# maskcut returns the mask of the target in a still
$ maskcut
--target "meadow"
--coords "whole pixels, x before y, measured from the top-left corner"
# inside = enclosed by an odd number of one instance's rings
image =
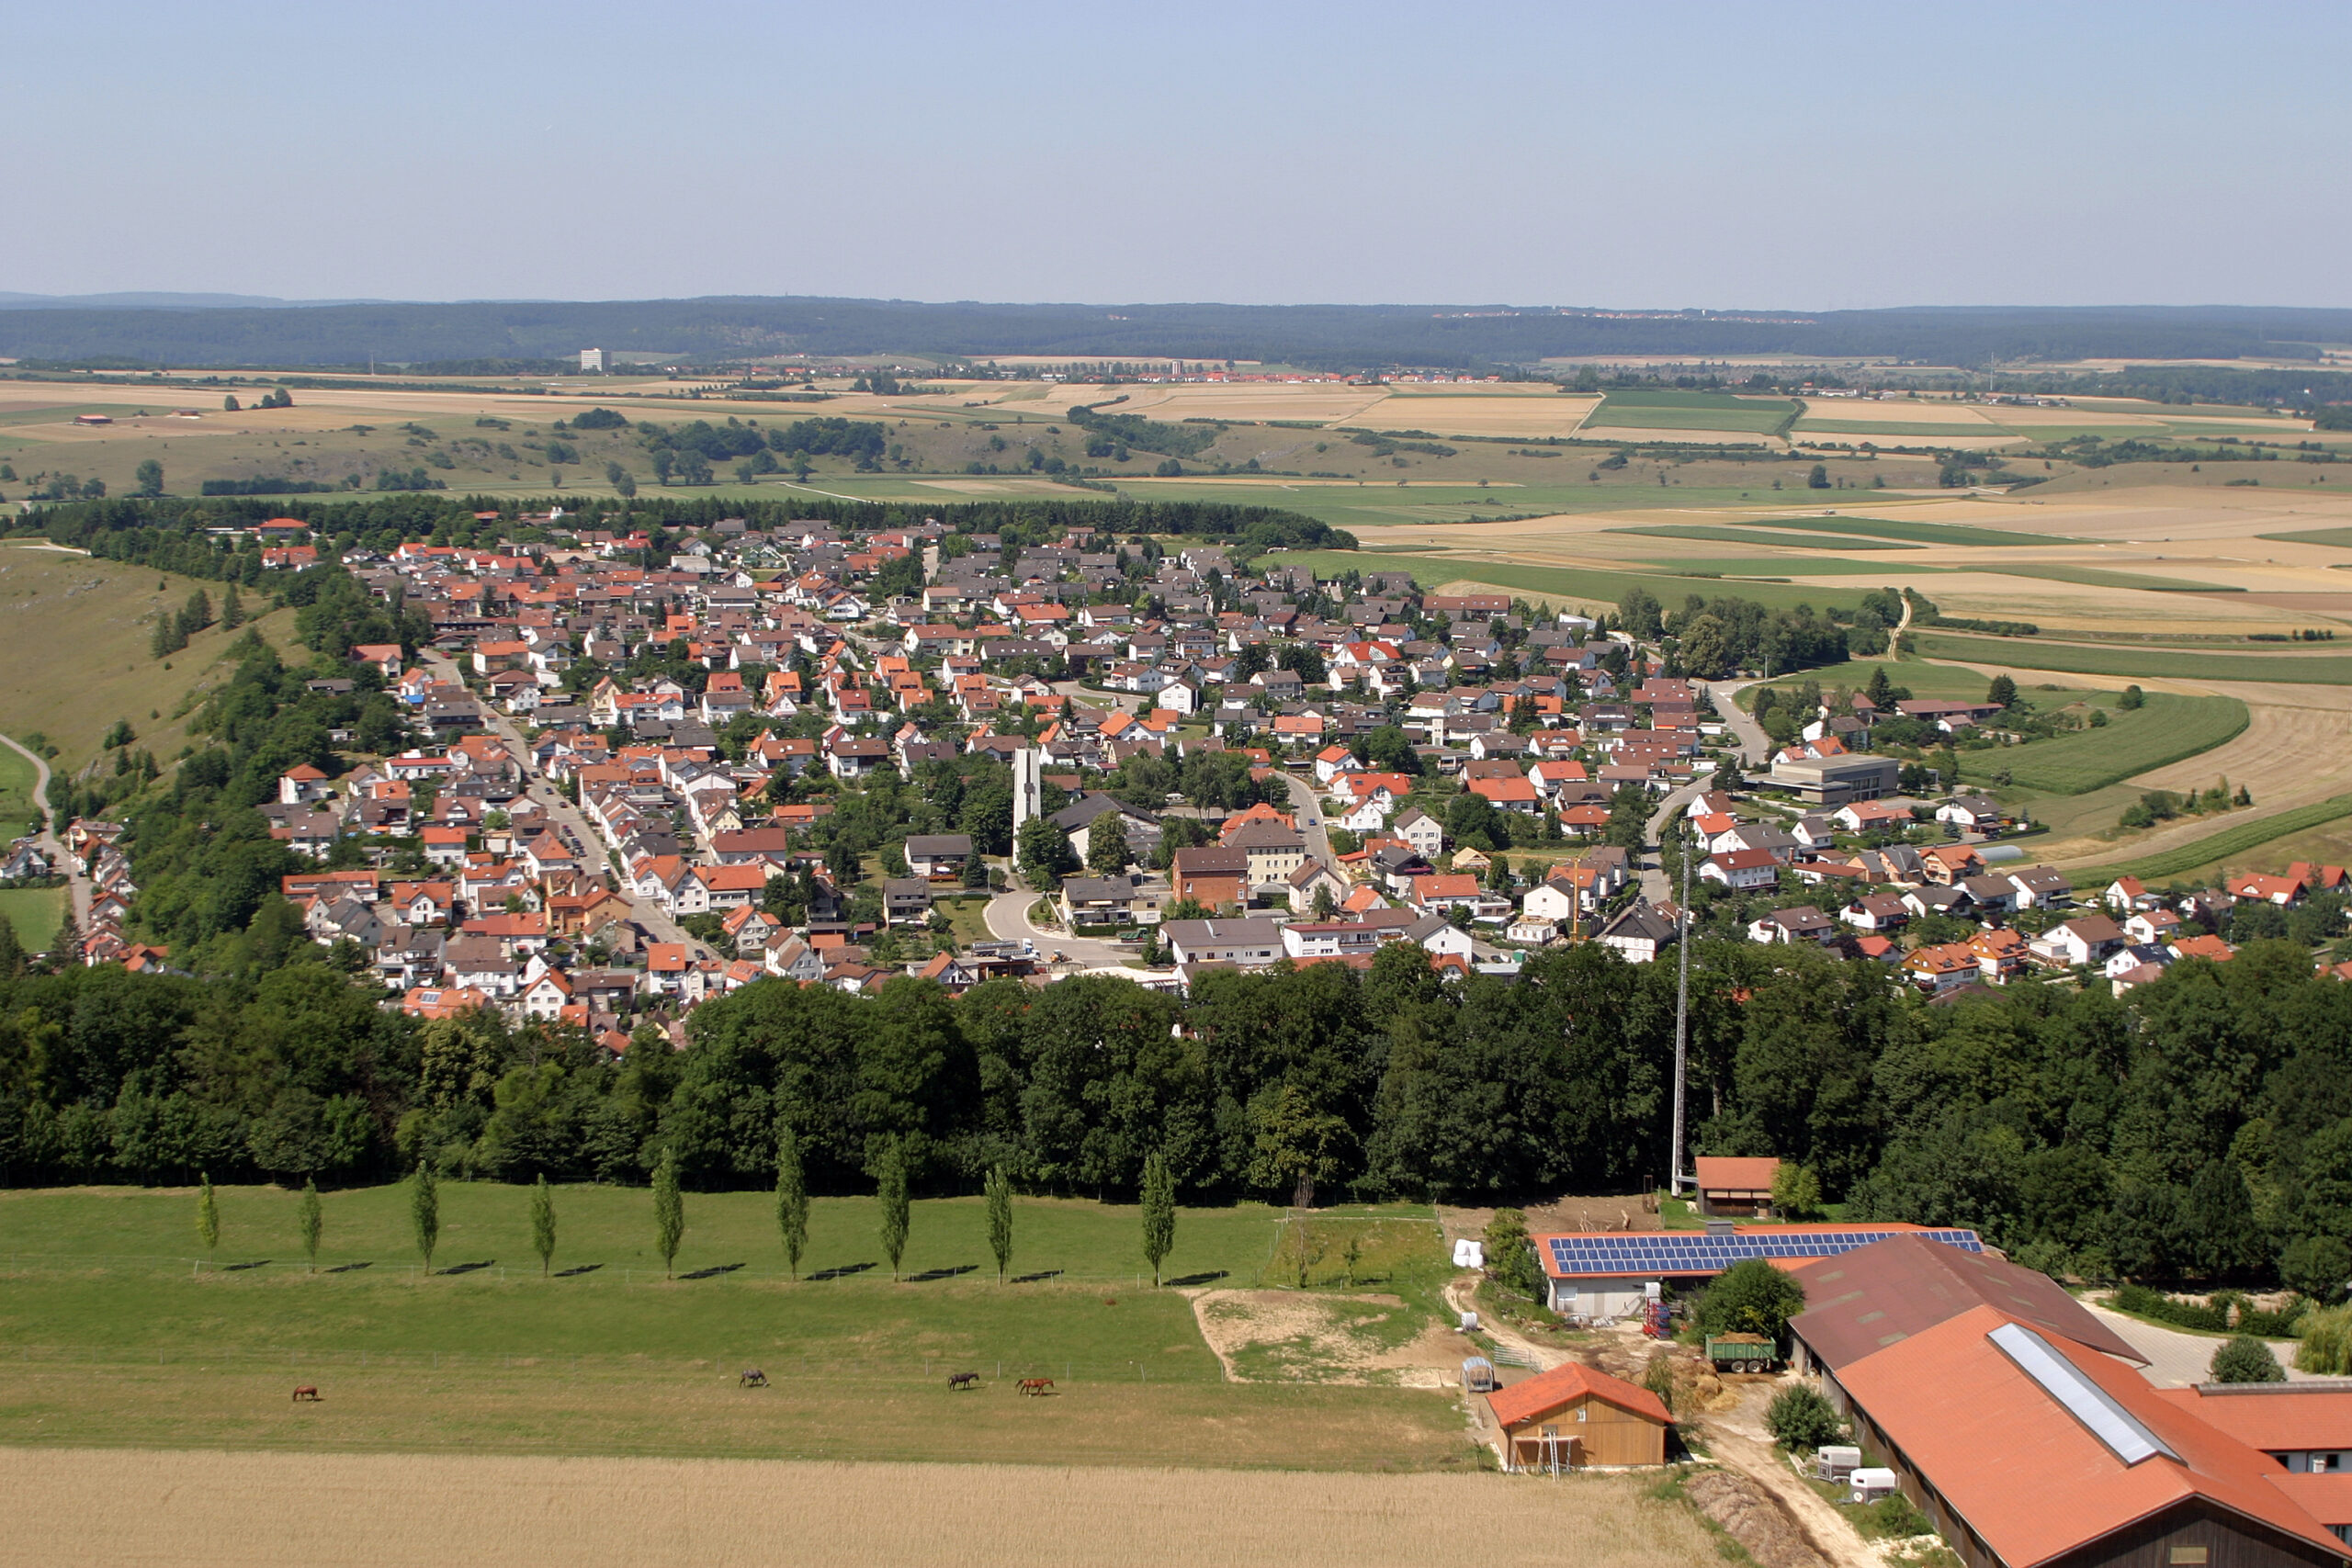
[[[39,776],[34,762],[12,748],[0,745],[0,843],[7,842],[32,830],[39,825],[40,814],[34,796]]]
[[[34,887],[0,889],[0,918],[6,918],[20,944],[28,952],[45,952],[62,926],[71,895],[67,886],[46,888]]]
[[[2079,543],[2063,536],[1954,524],[1840,516],[1744,518],[1745,526],[1782,529],[1861,539],[1879,539],[1934,546],[2008,547],[2033,547]],[[1843,547],[1859,547],[1850,542]]]
[[[928,1425],[949,1410],[981,1454],[1007,1441],[1050,1461],[1424,1467],[1460,1461],[1460,1416],[1427,1390],[1227,1382],[1186,1293],[1202,1286],[1296,1287],[1302,1253],[1310,1293],[1385,1291],[1425,1324],[1446,1263],[1428,1209],[1336,1210],[1302,1219],[1259,1205],[1181,1210],[1165,1285],[1155,1288],[1141,1255],[1139,1210],[1078,1200],[1017,1200],[1012,1280],[998,1281],[978,1198],[917,1201],[899,1280],[890,1277],[872,1198],[817,1199],[798,1280],[788,1276],[767,1193],[686,1194],[687,1232],[672,1271],[657,1255],[650,1194],[639,1189],[560,1187],[554,1271],[544,1273],[529,1245],[527,1188],[450,1181],[440,1186],[441,1236],[427,1277],[413,1239],[406,1185],[327,1192],[316,1273],[299,1247],[296,1194],[266,1186],[219,1189],[220,1247],[200,1246],[191,1190],[86,1189],[1,1193],[0,1440],[274,1443],[283,1437],[250,1425],[258,1408],[275,1416],[290,1380],[334,1387],[341,1426],[313,1439],[330,1446],[416,1447],[453,1441],[521,1451],[725,1453],[867,1459],[943,1459]],[[1062,1393],[1045,1418],[1009,1388],[1019,1376],[1051,1376]],[[732,1379],[747,1364],[767,1371],[775,1398],[741,1402]],[[944,1406],[945,1372],[979,1371],[988,1388]],[[1342,1436],[1358,1420],[1380,1434],[1363,1444]]]
[[[17,1528],[0,1533],[0,1563],[57,1568],[193,1561],[238,1568],[297,1568],[347,1558],[356,1540],[376,1568],[719,1568],[783,1563],[797,1568],[993,1568],[1014,1562],[1046,1568],[1147,1561],[1177,1568],[1390,1568],[1478,1558],[1560,1561],[1592,1568],[1679,1568],[1717,1559],[1717,1537],[1642,1476],[1590,1474],[1552,1479],[1474,1475],[1289,1475],[1262,1472],[1022,1468],[1024,1451],[974,1452],[956,1417],[935,1432],[944,1461],[918,1466],[514,1458],[465,1454],[397,1456],[0,1450],[0,1478]],[[284,1416],[282,1425],[319,1427],[332,1417],[325,1407]]]
[[[1702,525],[1668,525],[1653,526],[1616,527],[1608,532],[1618,534],[1698,539],[1792,549],[1883,551],[1921,548],[1916,544],[1864,538],[1809,538],[1794,531],[1794,525],[1787,525],[1790,531],[1777,533],[1758,529]]]
[[[230,673],[220,657],[242,633],[217,626],[197,634],[188,648],[161,662],[151,656],[153,618],[176,611],[201,587],[219,607],[221,585],[24,544],[0,545],[0,730],[20,739],[38,730],[60,749],[52,766],[71,772],[101,756],[101,738],[118,718],[130,720],[140,746],[169,759],[186,739],[184,720],[196,694]],[[247,624],[281,648],[291,636],[292,611],[277,611]]]

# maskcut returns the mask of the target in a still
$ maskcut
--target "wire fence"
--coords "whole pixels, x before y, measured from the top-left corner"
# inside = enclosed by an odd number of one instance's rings
[[[503,1281],[560,1280],[570,1286],[591,1283],[649,1286],[721,1280],[745,1283],[850,1284],[999,1283],[994,1263],[965,1263],[892,1272],[884,1262],[865,1261],[791,1271],[784,1266],[737,1261],[664,1268],[639,1263],[578,1262],[545,1269],[533,1258],[519,1261],[493,1259],[435,1260],[430,1276]],[[300,1255],[228,1258],[149,1254],[16,1252],[3,1255],[6,1274],[84,1273],[96,1269],[194,1277],[311,1278],[361,1281],[426,1276],[422,1258],[355,1259],[329,1257],[313,1263]],[[1148,1290],[1154,1282],[1147,1270],[1029,1268],[1017,1263],[1004,1275],[1003,1284]],[[1253,1286],[1265,1282],[1256,1272],[1218,1268],[1163,1273],[1160,1287]]]
[[[1187,1384],[1222,1382],[1221,1368],[1210,1351],[1148,1361],[1030,1349],[952,1355],[934,1353],[846,1357],[831,1354],[781,1354],[748,1349],[696,1357],[538,1350],[417,1349],[383,1350],[254,1346],[85,1347],[21,1345],[0,1347],[0,1365],[39,1370],[156,1368],[240,1374],[277,1371],[303,1377],[338,1371],[380,1374],[525,1372],[578,1379],[740,1382],[745,1371],[758,1371],[769,1383],[808,1383],[831,1386],[946,1386],[949,1377],[971,1371],[984,1386],[1044,1378],[1057,1383]]]

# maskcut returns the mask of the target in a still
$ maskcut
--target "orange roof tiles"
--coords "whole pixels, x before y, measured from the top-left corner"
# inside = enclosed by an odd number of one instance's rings
[[[1672,1417],[1658,1397],[1648,1390],[1573,1361],[1487,1395],[1496,1420],[1505,1427],[1514,1427],[1585,1396],[1663,1425],[1670,1423]]]

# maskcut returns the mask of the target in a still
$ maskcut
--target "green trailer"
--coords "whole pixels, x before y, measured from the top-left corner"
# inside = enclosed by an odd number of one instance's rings
[[[1718,1371],[1770,1371],[1779,1359],[1777,1345],[1773,1340],[1755,1334],[1731,1334],[1708,1337],[1704,1343],[1704,1355]]]

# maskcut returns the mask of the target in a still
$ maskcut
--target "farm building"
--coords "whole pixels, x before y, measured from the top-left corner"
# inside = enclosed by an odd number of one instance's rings
[[[1770,1157],[1699,1156],[1694,1160],[1699,1212],[1707,1216],[1770,1217],[1773,1185],[1779,1171],[1780,1160]]]
[[[2300,1475],[2164,1396],[2135,1369],[2057,1332],[2032,1326],[1994,1305],[1978,1305],[1849,1364],[1840,1372],[1859,1445],[1888,1471],[1968,1568],[2341,1568],[2346,1545],[2301,1498],[2314,1476]]]
[[[2060,1335],[2112,1357],[2143,1364],[2146,1359],[2047,1276],[1986,1253],[1938,1245],[1920,1235],[1899,1235],[1811,1265],[1802,1274],[1809,1306],[1790,1323],[1792,1368],[1820,1374],[1830,1400],[1842,1411],[1847,1405],[1838,1379],[1843,1368],[1977,1306],[1989,1304],[2041,1333]]]
[[[1664,1464],[1666,1431],[1672,1418],[1656,1393],[1587,1366],[1570,1362],[1487,1395],[1487,1406],[1496,1428],[1494,1440],[1506,1470],[1515,1472],[1554,1472],[1593,1466],[1613,1467]]]
[[[1736,1262],[1760,1257],[1784,1269],[1799,1269],[1816,1259],[1838,1257],[1894,1235],[1909,1234],[1973,1253],[1983,1246],[1973,1229],[1928,1229],[1894,1221],[1859,1224],[1740,1224],[1713,1220],[1704,1231],[1547,1234],[1532,1237],[1546,1275],[1545,1305],[1565,1315],[1592,1320],[1634,1316],[1669,1282],[1679,1289],[1702,1284]]]

